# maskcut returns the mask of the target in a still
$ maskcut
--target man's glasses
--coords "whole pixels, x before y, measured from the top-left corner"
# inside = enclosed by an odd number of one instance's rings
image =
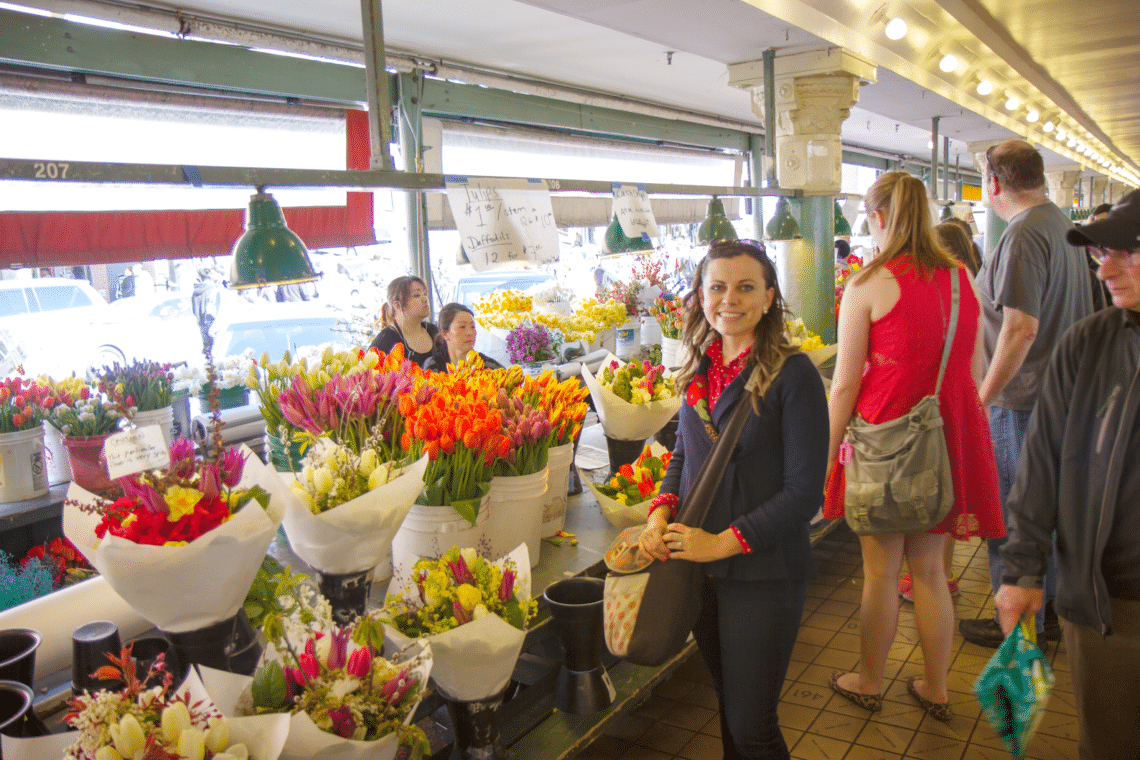
[[[718,251],[734,249],[747,254],[767,259],[766,248],[762,242],[750,239],[718,239],[710,242],[710,250],[716,248]]]
[[[1140,265],[1140,250],[1130,251],[1116,249],[1112,249],[1099,246],[1088,246],[1087,248],[1092,259],[1099,265],[1103,265],[1107,260],[1111,259],[1114,264],[1124,267],[1130,267]]]

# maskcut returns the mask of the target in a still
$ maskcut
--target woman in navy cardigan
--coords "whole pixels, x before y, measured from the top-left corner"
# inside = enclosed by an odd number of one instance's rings
[[[724,758],[789,758],[789,752],[778,725],[777,706],[804,607],[807,581],[816,577],[809,539],[809,523],[821,504],[826,472],[829,428],[826,396],[818,371],[804,354],[788,344],[784,332],[784,308],[774,267],[761,244],[750,241],[715,240],[698,269],[684,302],[687,312],[683,338],[691,353],[678,378],[687,396],[680,411],[677,442],[660,494],[651,504],[648,529],[642,533],[642,549],[659,560],[703,562],[705,575],[700,618],[692,633],[711,672],[718,697]],[[753,372],[760,374],[750,402],[753,408],[702,526],[673,523],[679,501],[687,494],[722,425]]]

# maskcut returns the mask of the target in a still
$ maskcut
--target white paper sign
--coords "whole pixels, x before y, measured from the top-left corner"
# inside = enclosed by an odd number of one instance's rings
[[[104,454],[106,458],[109,477],[113,480],[128,475],[150,469],[166,468],[170,464],[169,449],[160,427],[155,424],[115,434],[107,439],[104,445]]]
[[[614,195],[613,210],[626,237],[646,239],[659,237],[658,228],[644,184],[630,185],[613,182],[613,191]]]
[[[446,177],[449,204],[466,253],[476,271],[505,267],[554,262],[558,260],[558,236],[548,188],[544,180],[486,178]]]

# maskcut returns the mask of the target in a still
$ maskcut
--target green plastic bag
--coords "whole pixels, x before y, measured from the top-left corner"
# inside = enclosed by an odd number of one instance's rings
[[[1053,673],[1044,654],[1037,645],[1035,631],[1023,620],[1003,642],[982,671],[974,685],[974,692],[982,707],[985,715],[1016,760],[1023,760],[1026,746],[1042,717],[1055,681]]]

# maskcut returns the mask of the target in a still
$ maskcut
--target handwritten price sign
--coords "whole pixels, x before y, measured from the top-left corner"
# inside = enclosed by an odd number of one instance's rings
[[[613,183],[614,198],[613,210],[626,237],[633,238],[659,238],[659,233],[648,196],[643,185],[632,185]]]
[[[517,179],[449,177],[446,182],[448,201],[460,235],[463,247],[475,270],[481,271],[495,268],[547,263],[558,261],[558,237],[548,187],[544,181]]]

